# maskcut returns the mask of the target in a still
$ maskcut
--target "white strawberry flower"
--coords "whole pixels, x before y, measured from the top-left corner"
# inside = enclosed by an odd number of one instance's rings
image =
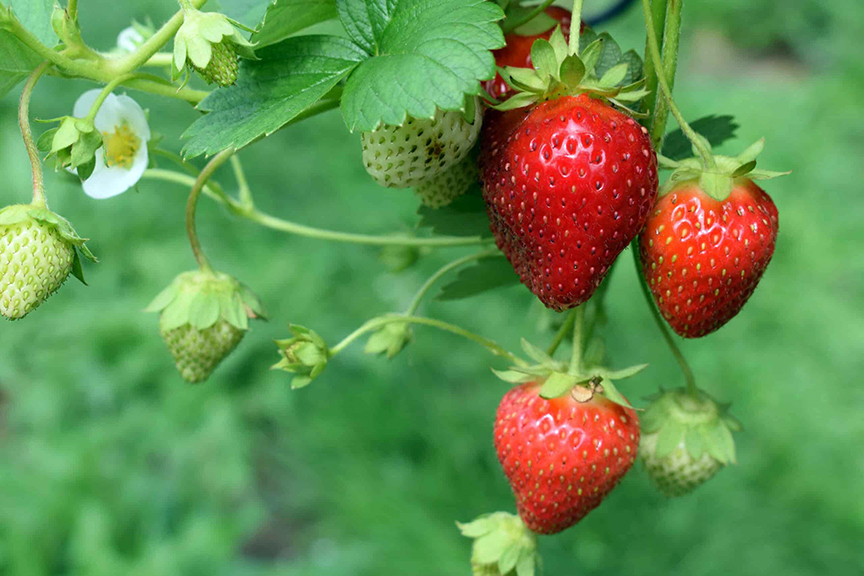
[[[118,96],[111,94],[105,100],[95,117],[94,125],[103,135],[103,146],[96,151],[95,159],[96,163],[92,175],[83,182],[84,193],[95,199],[104,199],[119,195],[135,185],[139,181],[147,167],[149,161],[147,144],[152,136],[144,110],[131,98],[125,95]],[[73,115],[78,118],[86,117],[101,91],[96,89],[84,93],[75,104]]]

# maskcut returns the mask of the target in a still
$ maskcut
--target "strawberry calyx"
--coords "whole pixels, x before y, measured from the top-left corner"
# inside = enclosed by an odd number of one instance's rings
[[[291,385],[292,389],[305,387],[321,374],[326,366],[331,354],[329,348],[323,338],[314,331],[300,325],[292,324],[288,327],[294,336],[288,339],[275,341],[283,358],[271,368],[278,369],[294,374]]]
[[[524,352],[538,364],[527,366],[514,366],[505,371],[492,370],[497,377],[506,382],[513,384],[523,384],[529,382],[544,381],[538,393],[544,399],[558,398],[568,394],[576,401],[582,403],[588,402],[597,394],[601,394],[610,401],[628,408],[633,408],[627,400],[619,391],[614,381],[634,376],[646,368],[647,364],[637,365],[619,370],[612,370],[602,365],[605,349],[599,336],[591,342],[585,355],[584,367],[577,369],[565,362],[555,360],[545,352],[523,338],[521,343]]]
[[[658,154],[658,162],[661,168],[674,170],[672,174],[660,189],[658,198],[670,193],[681,184],[687,182],[698,181],[699,187],[705,194],[720,202],[726,200],[733,190],[736,181],[741,179],[760,180],[770,179],[786,175],[791,172],[779,172],[757,169],[757,158],[764,148],[764,138],[758,140],[737,156],[732,157],[712,154],[709,141],[700,135],[696,134],[700,141],[701,147],[693,146],[694,157],[679,161],[675,161]]]
[[[145,312],[160,312],[160,328],[164,331],[174,330],[188,324],[197,330],[203,331],[223,320],[238,329],[245,331],[249,329],[248,319],[266,319],[266,312],[258,296],[250,289],[229,275],[219,272],[195,270],[179,274],[145,309]]]
[[[635,116],[637,112],[625,105],[637,102],[649,93],[643,87],[641,59],[633,51],[623,54],[611,36],[605,33],[598,36],[587,27],[579,42],[586,44],[579,55],[570,53],[567,42],[559,24],[548,41],[540,38],[532,44],[531,59],[534,68],[499,67],[500,76],[517,92],[504,103],[492,105],[495,109],[503,111],[515,109],[566,96],[585,94],[607,101]]]
[[[6,226],[25,222],[29,220],[35,221],[42,226],[55,229],[64,241],[71,245],[74,249],[74,258],[71,273],[86,286],[80,259],[80,255],[95,263],[99,262],[86,245],[88,239],[80,237],[69,222],[61,216],[47,209],[44,205],[30,204],[25,205],[20,204],[7,206],[0,211],[0,226]]]
[[[504,576],[512,574],[519,576],[534,576],[541,561],[536,546],[536,535],[527,527],[519,516],[503,512],[496,512],[491,514],[482,515],[473,521],[465,524],[457,523],[462,535],[474,539],[471,558],[472,572],[475,576]]]
[[[736,463],[735,445],[732,433],[742,430],[740,422],[729,413],[729,405],[719,403],[703,390],[690,391],[685,388],[663,391],[651,397],[651,403],[640,419],[643,435],[658,435],[653,457],[662,458],[668,456],[683,443],[690,457],[697,461],[705,453],[723,465]]]

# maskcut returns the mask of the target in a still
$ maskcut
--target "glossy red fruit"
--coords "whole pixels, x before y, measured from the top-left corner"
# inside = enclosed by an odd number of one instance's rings
[[[542,534],[553,534],[569,528],[598,506],[635,462],[640,438],[639,422],[635,412],[596,394],[589,402],[579,403],[570,396],[546,400],[539,396],[540,383],[528,383],[512,389],[505,395],[498,408],[494,429],[495,445],[499,460],[514,492],[520,517],[532,531]]]
[[[584,95],[570,96],[501,114],[489,114],[481,136],[480,171],[491,228],[499,247],[505,254],[525,285],[548,307],[559,310],[572,308],[588,300],[620,253],[643,227],[656,199],[658,182],[656,157],[646,130],[628,116],[600,101]]]
[[[528,68],[532,67],[531,58],[531,48],[534,42],[539,39],[549,39],[554,31],[553,28],[541,34],[526,36],[515,34],[509,34],[505,36],[506,47],[493,51],[497,67],[504,67],[508,66],[513,67]],[[514,92],[498,73],[497,73],[494,79],[484,83],[484,89],[495,98],[505,100]],[[565,38],[569,40],[569,36],[572,13],[564,8],[552,6],[545,10],[546,14],[559,22]]]
[[[778,231],[778,211],[770,197],[750,179],[741,179],[736,182],[730,197],[720,203],[700,190],[697,182],[683,183],[659,200],[640,237],[640,251],[643,270],[661,314],[679,335],[690,338],[704,336],[718,329],[735,316],[753,293],[773,255]]]

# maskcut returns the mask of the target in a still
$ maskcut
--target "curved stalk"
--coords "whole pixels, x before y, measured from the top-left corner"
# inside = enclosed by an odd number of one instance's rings
[[[131,74],[127,74],[118,77],[105,85],[91,107],[86,119],[90,121],[94,121],[97,115],[99,110],[109,95],[119,86],[125,82],[135,77],[135,75]]]
[[[36,68],[28,78],[22,90],[18,110],[18,120],[22,137],[32,168],[33,190],[33,197],[32,204],[39,207],[47,208],[47,202],[44,190],[44,178],[41,161],[33,137],[29,119],[29,107],[34,89],[38,81],[51,64],[45,61]]]
[[[443,266],[427,280],[417,293],[406,311],[406,315],[413,315],[419,307],[423,298],[434,285],[439,280],[449,272],[475,260],[479,260],[490,257],[504,256],[499,250],[495,249],[469,255],[451,262]]]
[[[637,275],[642,293],[651,312],[656,324],[669,348],[678,363],[683,374],[689,391],[693,394],[697,393],[695,377],[691,368],[679,348],[655,304],[654,300],[647,282],[642,272],[639,254],[638,239],[635,239],[631,245]]]
[[[331,357],[342,351],[359,338],[388,324],[401,323],[429,326],[461,336],[482,346],[494,355],[505,358],[518,366],[527,366],[526,362],[514,354],[508,351],[493,341],[456,325],[430,318],[406,315],[388,315],[371,319],[329,350]]]
[[[583,373],[583,342],[584,330],[585,306],[583,303],[574,310],[574,317],[573,338],[571,360],[568,373],[572,375],[577,375]]]
[[[658,74],[658,83],[667,102],[670,111],[675,118],[684,133],[691,142],[698,152],[707,170],[716,169],[716,162],[706,142],[690,126],[677,107],[672,96],[672,91],[669,83],[663,74]],[[650,0],[642,0],[643,10],[646,22],[646,32],[648,37],[649,53],[653,62],[655,69],[659,71],[664,69],[657,38],[652,19]]]
[[[566,337],[566,335],[572,331],[575,320],[576,311],[572,310],[560,327],[552,343],[546,352],[550,357],[554,355],[560,345]]]
[[[390,235],[367,235],[325,230],[288,221],[264,213],[256,209],[248,210],[241,203],[224,193],[218,184],[214,183],[203,191],[212,190],[207,195],[227,208],[236,215],[263,226],[286,233],[316,239],[372,246],[400,246],[442,248],[492,244],[495,240],[478,237],[454,237],[444,236],[429,238],[415,238]],[[193,176],[167,170],[149,169],[144,174],[145,178],[167,181],[189,186],[194,185],[197,179]]]
[[[650,55],[650,47],[648,43],[646,34],[646,42],[643,73],[645,80],[645,88],[649,94],[642,100],[642,110],[653,118],[654,113],[659,96],[658,85],[658,70],[654,68],[654,63]],[[652,18],[651,25],[653,26],[655,36],[660,37],[664,34],[667,10],[667,0],[651,0],[651,6]],[[646,26],[650,25],[646,21]]]
[[[669,0],[668,13],[664,19],[663,44],[662,50],[663,68],[660,72],[668,83],[670,91],[674,90],[675,79],[677,68],[683,0]],[[666,99],[658,97],[655,102],[650,129],[652,141],[656,150],[661,151],[669,112],[669,107]]]
[[[190,244],[192,250],[200,269],[204,272],[212,272],[212,268],[201,246],[197,233],[195,221],[195,217],[197,208],[197,202],[201,192],[212,174],[234,154],[234,149],[227,149],[214,156],[211,160],[200,173],[192,188],[187,202],[186,213],[186,226]]]

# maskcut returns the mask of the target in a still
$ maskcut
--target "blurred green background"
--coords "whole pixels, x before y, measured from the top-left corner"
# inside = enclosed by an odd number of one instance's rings
[[[313,386],[292,393],[287,374],[268,370],[278,358],[272,339],[286,337],[288,321],[312,327],[333,344],[373,314],[402,309],[428,274],[464,250],[432,252],[404,274],[389,274],[374,249],[294,238],[234,219],[205,199],[198,217],[202,241],[214,264],[251,285],[268,304],[273,321],[259,324],[205,386],[182,383],[157,333],[157,319],[140,311],[177,273],[194,266],[182,227],[186,189],[152,180],[110,201],[91,201],[69,178],[48,174],[51,207],[71,220],[102,261],[86,267],[90,288],[71,282],[28,319],[0,327],[0,574],[13,576],[224,575],[466,575],[470,544],[453,525],[487,511],[513,509],[512,496],[495,458],[491,434],[494,411],[507,386],[488,372],[495,359],[465,340],[420,328],[411,346],[392,362],[363,355],[361,343],[337,357]],[[739,463],[690,496],[672,501],[660,497],[637,468],[598,510],[572,530],[540,541],[547,574],[850,575],[864,572],[864,244],[861,166],[864,153],[863,61],[864,5],[858,0],[728,0],[687,3],[677,99],[688,118],[732,112],[741,124],[738,140],[723,147],[736,152],[760,136],[768,138],[761,166],[794,173],[764,185],[779,206],[781,228],[777,251],[760,288],[740,316],[711,338],[682,344],[704,388],[730,402],[746,429],[738,437]],[[379,189],[363,172],[357,135],[348,135],[337,112],[278,133],[241,153],[261,208],[300,222],[341,230],[383,233],[411,229],[417,204],[410,192]],[[682,380],[643,303],[627,253],[612,282],[606,336],[614,366],[650,362],[650,368],[621,386],[635,403],[658,388],[678,386]],[[528,291],[513,287],[463,302],[427,304],[424,313],[463,324],[516,350],[521,335],[545,345],[551,335],[537,331],[538,312]],[[86,39],[106,50],[132,17],[162,22],[176,9],[172,0],[80,0]],[[0,100],[0,168],[3,204],[27,201],[31,177],[13,114],[17,92]],[[171,149],[196,113],[184,105],[134,93]],[[32,103],[35,117],[66,115],[87,83],[45,79]],[[642,47],[644,35],[637,7],[607,25],[623,46]],[[599,11],[601,0],[587,0],[586,12]],[[230,173],[220,172],[220,181],[233,189]]]

